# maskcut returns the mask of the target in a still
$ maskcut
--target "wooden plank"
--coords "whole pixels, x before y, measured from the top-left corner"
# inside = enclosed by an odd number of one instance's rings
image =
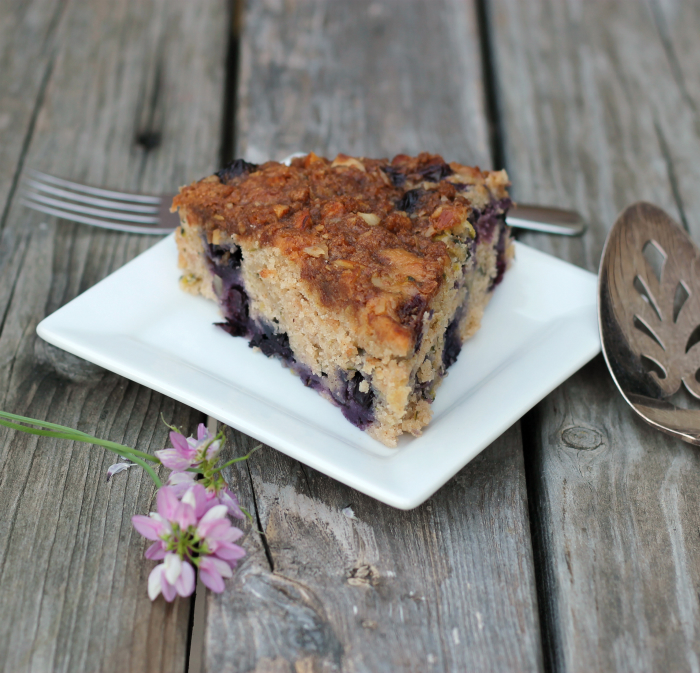
[[[149,479],[134,469],[105,484],[105,469],[115,459],[103,450],[3,431],[0,435],[0,588],[0,661],[11,671],[177,671],[186,667],[191,600],[179,600],[169,606],[161,599],[151,604],[146,595],[146,578],[153,564],[143,559],[145,541],[132,531],[130,516],[148,512],[154,492]],[[106,186],[157,192],[166,190],[212,170],[218,163],[228,10],[221,1],[144,3],[139,0],[74,1],[59,10],[46,3],[2,5],[1,14],[14,13],[18,46],[31,37],[37,21],[53,20],[53,65],[41,98],[33,131],[14,158],[14,168],[0,174],[2,194],[11,194],[8,184],[20,164]],[[102,231],[30,213],[12,199],[4,225],[0,261],[0,405],[5,409],[57,422],[150,451],[165,447],[168,433],[159,416],[192,429],[202,415],[48,345],[34,335],[39,320],[154,243],[156,238]],[[35,45],[13,55],[17,62],[34,57]],[[16,92],[0,89],[0,112]]]
[[[318,671],[541,670],[541,657],[519,427],[513,427],[426,504],[410,512],[397,511],[360,494],[268,448],[256,454],[236,479],[246,502],[255,504],[268,549],[247,538],[250,553],[224,595],[208,597],[204,670],[285,672]],[[461,1],[409,2],[306,1],[285,4],[269,0],[249,4],[243,24],[238,146],[240,155],[259,160],[303,149],[331,155],[339,150],[377,156],[430,149],[464,161],[488,165],[489,158],[474,7]],[[253,441],[234,434],[240,453]],[[247,470],[252,475],[254,492],[245,494]]]
[[[66,5],[60,0],[15,0],[0,4],[0,90],[2,94],[0,110],[0,203],[4,206],[13,187],[27,139],[32,131],[38,106],[41,101],[43,92],[53,67],[56,29]],[[6,214],[4,208],[0,212],[0,228]]]
[[[700,573],[698,530],[700,518],[693,504],[700,490],[698,449],[662,436],[636,420],[616,392],[600,357],[547,398],[523,427],[546,654],[553,671],[698,670],[700,647],[698,584]],[[506,162],[517,198],[579,208],[591,224],[584,238],[572,241],[529,235],[526,242],[596,271],[607,230],[622,207],[641,198],[663,206],[700,240],[700,128],[697,111],[699,84],[697,50],[688,48],[700,29],[700,13],[687,3],[533,2],[526,5],[509,0],[492,0],[490,14]]]

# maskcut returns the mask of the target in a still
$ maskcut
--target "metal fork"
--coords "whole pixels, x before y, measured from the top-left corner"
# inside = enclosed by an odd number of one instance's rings
[[[20,197],[21,203],[32,209],[61,218],[108,229],[141,234],[166,234],[174,230],[179,224],[178,214],[169,212],[174,194],[149,195],[108,190],[89,186],[55,177],[29,168],[24,176]]]
[[[174,194],[151,195],[102,189],[55,177],[30,168],[23,179],[20,197],[21,203],[32,209],[61,218],[108,229],[141,234],[165,234],[174,230],[179,224],[178,214],[169,211]],[[518,204],[509,211],[505,221],[512,227],[553,234],[572,236],[582,234],[587,226],[578,212],[550,207]]]

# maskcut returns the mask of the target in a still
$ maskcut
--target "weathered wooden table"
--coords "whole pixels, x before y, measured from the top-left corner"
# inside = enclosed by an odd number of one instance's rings
[[[3,0],[0,10],[0,408],[61,423],[153,452],[168,442],[160,414],[192,430],[202,414],[45,344],[34,334],[38,321],[154,243],[156,238],[107,232],[34,214],[17,203],[18,179],[27,166],[114,188],[159,192],[207,174],[235,155],[261,161],[302,150],[381,156],[430,150],[461,162],[508,168],[516,199],[577,208],[591,221],[587,235],[574,241],[529,234],[523,241],[595,271],[607,231],[621,207],[641,197],[661,205],[700,239],[700,4],[696,2],[548,0],[269,0]],[[249,554],[222,596],[199,591],[195,600],[148,601],[145,541],[131,529],[130,516],[148,511],[154,488],[138,470],[104,483],[111,456],[99,449],[0,431],[0,666],[7,671],[254,671],[270,673],[448,671],[698,671],[700,667],[700,461],[698,449],[656,434],[635,420],[616,393],[599,357],[562,386],[472,462],[424,505],[409,513],[390,509],[268,448],[227,475],[264,534],[252,530],[245,541]],[[245,452],[253,440],[231,431],[230,451]],[[340,512],[351,504],[356,521]]]

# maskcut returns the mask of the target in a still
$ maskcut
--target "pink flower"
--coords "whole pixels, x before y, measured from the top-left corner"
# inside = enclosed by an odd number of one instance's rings
[[[200,577],[205,585],[215,593],[222,593],[224,589],[224,585],[223,578],[230,578],[232,575],[231,567],[225,562],[215,557],[204,557],[200,560],[199,567]]]
[[[164,466],[172,470],[183,472],[205,460],[211,460],[216,457],[221,447],[221,441],[211,434],[201,422],[198,427],[198,435],[196,440],[192,437],[186,438],[180,432],[170,431],[170,438],[173,448],[156,451],[156,455]]]
[[[204,543],[203,548],[208,553],[199,559],[200,575],[204,584],[217,594],[224,590],[223,578],[232,576],[232,569],[245,554],[245,550],[232,543],[243,535],[242,531],[232,526],[226,515],[227,510],[225,505],[217,505],[208,511],[201,520],[196,531]]]
[[[241,530],[232,526],[230,521],[227,517],[227,509],[225,505],[217,505],[209,510],[202,518],[197,527],[197,534],[203,542],[206,553],[213,555],[225,561],[232,567],[245,555],[245,550],[239,546],[233,543],[244,534]]]
[[[193,593],[195,586],[195,575],[193,567],[188,561],[183,561],[177,554],[169,553],[165,555],[165,561],[154,568],[149,575],[148,584],[148,596],[153,601],[161,592],[167,602],[171,602],[177,594],[186,597]]]
[[[172,601],[176,595],[189,596],[194,591],[195,578],[193,565],[199,567],[203,581],[212,591],[221,592],[224,587],[223,579],[233,576],[231,570],[245,554],[245,550],[234,543],[244,534],[232,525],[228,516],[231,505],[238,509],[237,498],[226,488],[227,504],[221,504],[218,497],[199,483],[189,481],[190,485],[179,500],[177,495],[178,489],[187,482],[183,480],[175,486],[162,486],[157,493],[157,512],[153,512],[148,516],[132,516],[133,525],[140,534],[154,542],[145,552],[146,558],[163,561],[151,571],[147,589],[152,600],[162,593],[166,601]]]

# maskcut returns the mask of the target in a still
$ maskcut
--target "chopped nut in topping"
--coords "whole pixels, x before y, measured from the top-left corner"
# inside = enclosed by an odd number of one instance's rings
[[[287,214],[290,208],[286,205],[274,205],[273,209],[277,217],[280,218]]]
[[[328,256],[328,249],[326,245],[315,245],[304,248],[304,252],[309,255],[317,258],[323,256]]]
[[[333,168],[345,166],[348,167],[353,167],[363,172],[366,172],[365,166],[361,161],[356,158],[350,157],[344,154],[338,154],[334,161],[332,162],[331,167]]]
[[[381,221],[379,216],[375,214],[371,213],[357,213],[359,217],[360,217],[370,226],[376,226]]]
[[[342,260],[335,260],[333,263],[334,266],[336,266],[340,268],[351,269],[355,267],[354,263],[348,260],[344,260],[340,259]]]

